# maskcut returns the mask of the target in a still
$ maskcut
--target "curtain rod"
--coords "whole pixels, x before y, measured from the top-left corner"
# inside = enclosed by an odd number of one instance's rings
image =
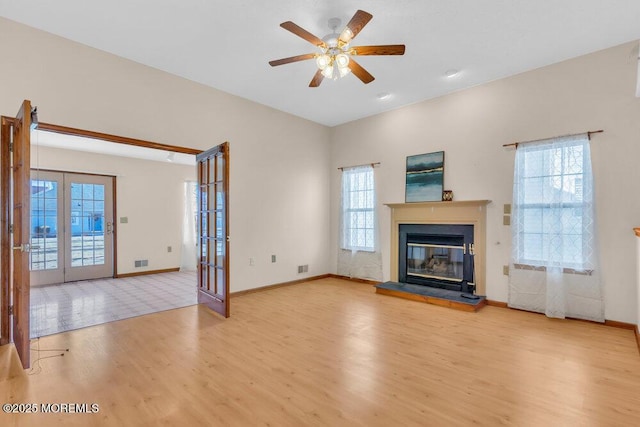
[[[374,167],[380,165],[380,162],[375,162],[373,163],[367,163],[358,165],[350,166],[338,167],[338,170],[342,170],[343,171],[345,169],[358,167],[371,165],[369,166]]]
[[[575,133],[577,134],[572,134],[556,136],[555,137],[532,140],[518,142],[506,144],[503,144],[503,147],[507,147],[514,146],[517,148],[519,144],[523,144],[540,141],[546,139],[551,139],[565,137],[573,136],[577,135],[581,135],[583,133]],[[585,132],[588,136],[589,140],[591,140],[591,136],[592,134],[601,133],[605,131],[601,129],[599,130]]]

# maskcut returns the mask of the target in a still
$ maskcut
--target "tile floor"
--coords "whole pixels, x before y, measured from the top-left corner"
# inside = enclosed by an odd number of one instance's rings
[[[196,286],[197,277],[195,272],[172,272],[117,279],[101,279],[35,287],[31,288],[30,327],[31,338],[35,338],[103,323],[196,304],[197,300]]]

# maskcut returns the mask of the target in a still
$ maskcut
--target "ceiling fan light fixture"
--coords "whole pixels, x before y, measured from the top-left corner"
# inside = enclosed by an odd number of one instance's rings
[[[341,34],[339,38],[339,40],[346,44],[350,42],[354,35],[350,28],[346,27]]]
[[[322,69],[322,75],[326,78],[333,78],[334,70],[333,64],[332,66],[331,64]]]
[[[315,58],[317,69],[308,87],[318,87],[324,78],[336,80],[351,73],[365,84],[371,83],[375,78],[364,68],[355,61],[351,56],[360,55],[404,55],[406,46],[402,44],[390,45],[378,45],[349,47],[351,43],[373,16],[369,13],[358,9],[345,28],[338,34],[336,30],[342,24],[339,18],[331,18],[328,23],[332,32],[321,39],[290,21],[283,22],[279,25],[286,30],[316,46],[320,50],[315,53],[309,53],[276,60],[268,62],[272,67]]]
[[[335,61],[337,65],[340,69],[347,68],[349,63],[349,57],[346,53],[341,53],[335,56]]]
[[[316,63],[317,67],[321,70],[324,70],[331,62],[331,58],[329,55],[325,54],[321,54],[316,57]]]

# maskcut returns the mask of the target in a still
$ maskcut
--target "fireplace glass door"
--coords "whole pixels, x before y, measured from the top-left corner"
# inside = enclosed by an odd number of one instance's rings
[[[464,277],[463,273],[464,255],[464,246],[458,246],[431,244],[411,243],[407,243],[407,276],[411,276],[457,282],[462,282]]]

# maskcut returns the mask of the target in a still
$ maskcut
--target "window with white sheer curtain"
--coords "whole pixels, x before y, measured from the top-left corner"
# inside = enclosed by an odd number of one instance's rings
[[[512,216],[512,251],[509,282],[509,305],[515,308],[543,312],[552,317],[573,317],[599,321],[604,321],[601,285],[598,272],[593,187],[589,140],[588,133],[522,144],[517,147],[515,165]]]
[[[366,279],[377,280],[382,280],[382,264],[378,241],[379,234],[376,207],[376,190],[373,165],[368,165],[342,169],[342,183],[340,219],[340,231],[338,265],[338,274]]]
[[[375,247],[375,189],[373,171],[373,167],[366,166],[343,170],[342,183],[342,245],[342,249],[374,251]]]

